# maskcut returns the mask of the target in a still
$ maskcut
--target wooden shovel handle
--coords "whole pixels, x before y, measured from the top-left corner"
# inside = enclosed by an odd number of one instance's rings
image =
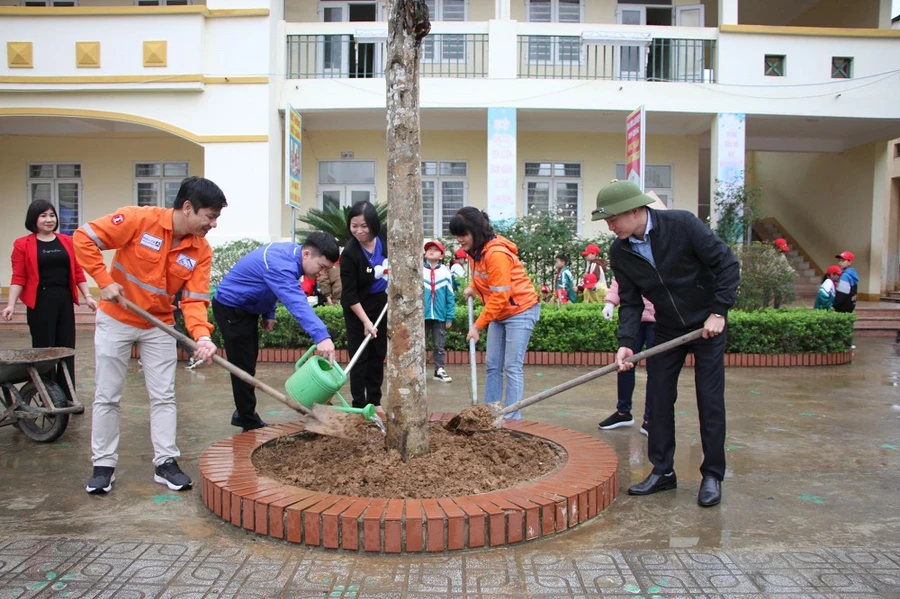
[[[251,385],[294,410],[307,416],[313,416],[312,411],[301,404],[290,399],[284,394],[255,378],[248,373],[218,355],[214,354],[212,359],[214,363],[218,364],[243,381]],[[171,327],[124,297],[120,297],[118,301],[137,314],[187,347],[196,351],[199,346],[193,339]]]
[[[503,409],[501,415],[503,416],[568,390],[605,375],[618,370],[618,365],[613,363],[546,390],[538,394],[522,400]],[[671,340],[634,355],[624,361],[626,362],[635,363],[668,351],[673,348],[697,339],[701,337],[703,332],[702,328]]]

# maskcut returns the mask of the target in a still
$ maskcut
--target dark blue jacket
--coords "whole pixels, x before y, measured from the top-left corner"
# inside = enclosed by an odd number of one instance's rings
[[[610,250],[612,266],[619,285],[620,302],[618,339],[620,345],[638,352],[637,340],[644,304],[642,296],[646,297],[655,307],[656,328],[666,330],[675,335],[684,334],[701,326],[711,313],[727,316],[727,311],[735,303],[740,277],[739,262],[726,243],[716,236],[708,226],[690,212],[679,210],[660,211],[648,209],[653,225],[649,234],[650,244],[655,266],[631,248],[629,240],[615,239]]]
[[[276,303],[279,299],[299,323],[300,327],[311,337],[316,344],[331,337],[324,324],[309,304],[306,296],[300,287],[299,279],[303,275],[302,264],[302,246],[289,242],[278,242],[262,246],[243,257],[225,276],[217,288],[215,298],[221,304],[274,319]]]

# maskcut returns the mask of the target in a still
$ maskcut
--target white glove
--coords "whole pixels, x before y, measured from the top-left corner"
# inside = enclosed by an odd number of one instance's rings
[[[390,270],[389,264],[386,258],[381,265],[376,265],[374,268],[375,279],[388,279]]]
[[[614,305],[611,303],[606,303],[603,309],[602,314],[605,319],[609,321],[613,319]]]

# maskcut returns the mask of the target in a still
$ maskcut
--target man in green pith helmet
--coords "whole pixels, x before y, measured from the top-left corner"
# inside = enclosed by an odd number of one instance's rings
[[[634,367],[624,361],[641,349],[637,345],[644,295],[656,308],[655,341],[657,345],[701,328],[702,337],[648,360],[648,399],[651,417],[648,426],[648,456],[654,468],[645,480],[629,488],[630,495],[647,495],[678,487],[674,469],[675,437],[674,406],[677,397],[677,382],[688,352],[694,354],[697,397],[704,460],[700,467],[702,478],[697,503],[705,508],[721,502],[721,483],[725,473],[725,437],[726,429],[724,396],[725,378],[724,363],[727,311],[734,304],[740,279],[739,264],[729,247],[692,213],[681,210],[656,211],[648,206],[655,201],[632,182],[614,180],[598,193],[592,220],[606,220],[609,229],[617,237],[610,249],[611,262],[619,288],[620,299],[617,361],[621,372]]]

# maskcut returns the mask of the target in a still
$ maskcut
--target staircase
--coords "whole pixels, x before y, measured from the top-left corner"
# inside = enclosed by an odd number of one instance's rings
[[[894,290],[895,291],[890,291],[881,296],[881,301],[886,302],[900,304],[900,291]]]
[[[28,331],[26,306],[20,302],[17,302],[11,321],[7,322],[0,320],[0,331],[19,331],[21,330]],[[75,306],[75,313],[76,331],[81,330],[94,330],[95,314],[85,305]],[[5,307],[7,303],[7,296],[0,296],[0,307]]]
[[[785,255],[797,274],[797,279],[795,285],[795,293],[798,298],[815,298],[823,279],[824,272],[817,267],[806,253],[789,234],[785,233],[775,219],[765,219],[756,225],[754,229],[757,235],[762,241],[770,243],[780,237],[788,241],[790,249]]]
[[[900,342],[900,303],[894,304],[882,302],[858,302],[855,312],[858,318],[854,326],[855,337],[888,337],[896,339]]]

